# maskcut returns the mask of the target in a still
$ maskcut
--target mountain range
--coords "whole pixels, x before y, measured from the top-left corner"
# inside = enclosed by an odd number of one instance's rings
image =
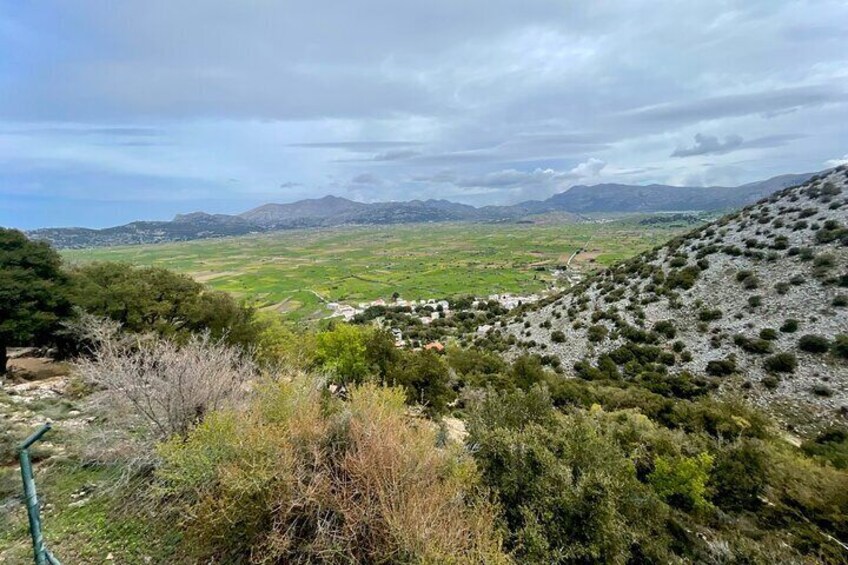
[[[370,225],[456,221],[513,221],[529,216],[552,212],[565,212],[575,214],[604,213],[645,213],[675,211],[709,211],[741,207],[754,202],[772,193],[807,181],[814,173],[784,175],[735,187],[694,187],[690,186],[602,184],[592,186],[578,185],[544,200],[530,200],[513,205],[476,207],[444,200],[422,200],[363,203],[335,196],[304,200],[283,204],[269,203],[236,215],[198,213],[178,214],[172,221],[138,221],[119,226],[101,229],[77,228],[46,228],[29,231],[31,237],[48,241],[58,248],[78,248],[115,245],[154,243],[240,235],[266,231],[347,225]]]

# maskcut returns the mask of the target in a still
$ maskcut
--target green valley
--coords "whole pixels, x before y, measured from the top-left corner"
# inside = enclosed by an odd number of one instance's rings
[[[693,227],[686,220],[662,223],[642,223],[642,216],[607,222],[564,223],[553,217],[530,223],[489,224],[445,223],[293,230],[231,238],[150,245],[67,250],[62,253],[68,262],[79,263],[99,260],[122,261],[140,265],[156,265],[186,273],[218,290],[225,290],[298,319],[308,318],[319,312],[322,300],[355,302],[389,297],[395,292],[409,299],[540,291],[553,281],[552,269],[566,264],[574,250],[586,250],[575,258],[571,266],[584,271],[611,264],[651,248]]]

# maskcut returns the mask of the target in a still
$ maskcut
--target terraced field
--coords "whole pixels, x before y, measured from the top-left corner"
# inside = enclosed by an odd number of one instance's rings
[[[587,249],[573,260],[571,267],[584,270],[604,266],[643,251],[691,228],[687,223],[644,226],[635,218],[610,222],[564,223],[554,218],[532,224],[476,224],[460,223],[354,227],[288,231],[232,238],[152,245],[70,250],[63,253],[69,261],[116,260],[142,265],[157,265],[184,272],[214,288],[250,298],[265,307],[277,309],[295,320],[310,317],[320,310],[322,300],[355,302],[390,297],[395,291],[408,300],[470,294],[481,295],[499,292],[531,292],[543,289],[552,281],[551,267],[565,264],[576,249]]]

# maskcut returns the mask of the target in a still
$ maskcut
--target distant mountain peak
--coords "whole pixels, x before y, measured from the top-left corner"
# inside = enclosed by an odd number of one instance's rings
[[[241,235],[258,231],[346,225],[376,225],[423,222],[458,221],[509,221],[532,215],[553,212],[570,213],[575,220],[580,214],[613,212],[646,213],[665,211],[720,210],[747,205],[775,191],[804,182],[814,174],[784,175],[735,187],[679,187],[655,184],[647,185],[631,185],[607,183],[592,186],[578,185],[544,200],[532,200],[509,206],[490,206],[476,207],[441,199],[363,203],[334,195],[329,195],[286,203],[267,203],[237,215],[215,214],[199,211],[176,215],[171,222],[133,222],[127,225],[99,230],[76,228],[48,228],[29,232],[33,237],[47,240],[59,247],[80,247],[158,242]]]

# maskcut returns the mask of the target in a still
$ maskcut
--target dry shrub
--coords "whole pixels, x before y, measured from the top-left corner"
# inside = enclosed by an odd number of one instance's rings
[[[158,474],[164,494],[174,501],[193,557],[228,562],[248,561],[255,563],[357,562],[474,563],[505,562],[495,524],[496,513],[478,490],[478,476],[473,463],[459,448],[438,448],[434,429],[406,416],[403,390],[364,385],[353,389],[347,402],[328,397],[314,380],[301,375],[288,382],[269,383],[261,387],[257,397],[246,412],[226,411],[212,414],[183,440],[173,439],[160,448],[164,463]]]
[[[183,343],[153,337],[121,333],[119,326],[113,322],[87,318],[84,330],[89,341],[93,344],[91,356],[80,359],[75,366],[83,379],[109,392],[112,399],[129,404],[137,415],[141,415],[159,436],[166,437],[175,434],[183,436],[208,412],[228,406],[244,394],[247,381],[256,377],[257,371],[250,358],[239,349],[228,345],[222,339],[214,339],[207,333],[192,335]]]

